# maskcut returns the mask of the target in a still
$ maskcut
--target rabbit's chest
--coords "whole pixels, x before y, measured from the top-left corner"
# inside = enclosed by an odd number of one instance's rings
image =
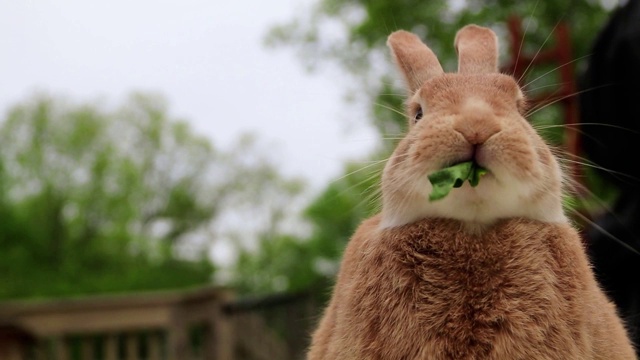
[[[367,272],[357,276],[369,279],[354,289],[352,303],[357,322],[363,325],[361,333],[373,348],[377,344],[397,354],[388,354],[388,359],[406,359],[437,358],[432,354],[440,354],[442,359],[493,358],[499,351],[509,351],[509,344],[518,344],[521,349],[523,342],[544,342],[552,322],[549,318],[561,308],[562,298],[553,286],[554,280],[546,265],[544,256],[530,259],[516,249],[506,249],[442,248],[412,244],[395,244],[377,254],[374,250],[363,259]]]

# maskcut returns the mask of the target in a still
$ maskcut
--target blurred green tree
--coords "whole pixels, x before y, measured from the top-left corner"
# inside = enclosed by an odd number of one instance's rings
[[[318,284],[329,284],[337,268],[343,247],[361,220],[379,210],[378,182],[383,163],[405,130],[406,119],[403,114],[404,91],[385,44],[388,36],[393,30],[404,29],[417,33],[434,50],[446,71],[455,71],[456,59],[453,39],[458,29],[470,22],[491,27],[500,36],[502,62],[507,55],[508,43],[507,19],[511,16],[522,18],[525,40],[521,51],[533,55],[553,41],[552,32],[561,20],[569,25],[575,62],[567,65],[573,66],[580,72],[594,38],[615,4],[604,1],[578,1],[560,2],[549,0],[518,2],[502,0],[438,0],[428,1],[406,0],[318,0],[309,11],[286,23],[273,27],[266,38],[267,45],[273,47],[293,47],[303,64],[311,71],[334,65],[353,80],[351,88],[345,90],[346,98],[365,105],[369,110],[367,120],[380,134],[380,144],[368,158],[352,161],[346,165],[344,175],[332,182],[307,208],[305,216],[312,226],[311,235],[302,239],[280,238],[276,245],[268,241],[263,241],[261,251],[244,254],[239,263],[245,268],[261,269],[262,274],[271,274],[275,276],[255,277],[249,288],[273,289],[272,279],[277,278],[279,285],[286,284],[285,289],[300,289]],[[544,133],[554,144],[562,140],[562,128],[556,126],[561,118],[559,109],[551,106],[535,113],[534,123],[547,128]],[[554,86],[559,81],[552,66],[530,70],[530,92]],[[290,260],[283,262],[274,259],[275,253],[288,254],[277,258]]]
[[[553,41],[551,34],[560,21],[568,23],[571,30],[572,46],[578,68],[582,65],[597,32],[606,19],[613,4],[607,1],[577,1],[561,2],[546,0],[516,2],[504,0],[438,0],[428,1],[406,0],[401,1],[383,0],[318,0],[308,12],[286,23],[273,27],[266,37],[266,44],[273,47],[293,46],[304,65],[311,70],[330,64],[336,64],[354,79],[356,84],[350,91],[349,96],[373,105],[369,120],[384,136],[401,132],[404,127],[404,119],[397,111],[402,112],[401,104],[403,91],[385,45],[387,37],[392,31],[400,29],[411,31],[419,35],[437,55],[445,71],[454,71],[457,63],[453,41],[457,30],[470,23],[491,27],[500,37],[502,60],[506,57],[509,43],[507,25],[508,18],[515,15],[523,20],[525,42],[521,51],[534,54]],[[546,75],[538,79],[536,87],[546,86],[554,81],[554,77]]]
[[[237,215],[245,206],[271,211],[270,198],[295,196],[301,189],[299,182],[283,180],[270,163],[256,152],[251,138],[242,138],[230,152],[217,151],[207,138],[195,134],[186,122],[169,117],[166,103],[161,97],[147,94],[134,94],[121,106],[113,110],[97,104],[75,104],[45,95],[36,96],[11,109],[0,127],[0,280],[0,298],[52,297],[106,292],[174,288],[211,283],[215,268],[208,254],[212,244],[231,230],[221,225],[222,219]]]

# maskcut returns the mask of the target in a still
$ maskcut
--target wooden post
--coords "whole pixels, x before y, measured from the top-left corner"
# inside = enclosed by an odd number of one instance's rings
[[[162,360],[162,347],[161,334],[157,332],[153,331],[148,334],[147,342],[148,360]]]
[[[25,353],[24,355],[23,349],[20,343],[14,342],[8,342],[0,341],[0,359],[5,360],[26,360]]]
[[[35,340],[31,334],[19,328],[12,326],[0,326],[0,360],[26,360],[30,348],[36,345]]]
[[[216,299],[212,301],[211,307],[211,311],[206,332],[203,351],[205,360],[234,360],[235,340],[233,335],[234,331],[232,317],[224,312],[223,307],[232,297],[231,293],[221,291],[220,296]]]
[[[49,360],[50,358],[48,351],[47,352],[48,348],[45,341],[39,340],[40,341],[36,341],[33,347],[33,351],[32,355],[34,360]]]
[[[524,36],[522,32],[520,18],[513,16],[508,19],[508,27],[511,39],[510,55],[512,59],[505,70],[511,71],[516,79],[523,82],[524,73],[529,66],[546,63],[551,63],[557,66],[560,78],[560,86],[550,94],[540,96],[530,99],[531,103],[538,106],[548,103],[558,101],[564,111],[564,122],[567,126],[565,130],[565,146],[569,154],[577,157],[581,152],[580,138],[578,126],[579,121],[577,91],[572,54],[572,50],[569,26],[564,22],[559,23],[554,30],[554,35],[556,42],[552,48],[545,51],[540,51],[532,57],[521,52]],[[582,170],[574,161],[571,165],[571,175],[579,184],[583,183]]]
[[[563,84],[565,97],[563,101],[565,105],[565,124],[569,125],[565,130],[565,141],[568,152],[575,156],[579,156],[581,151],[579,131],[578,125],[579,121],[577,91],[577,87],[574,80],[574,69],[572,56],[571,41],[568,27],[566,23],[560,23],[556,31],[558,44],[557,45],[559,69],[561,82]],[[574,157],[571,167],[572,169],[571,174],[577,182],[583,185],[583,177],[582,170]],[[582,192],[585,188],[581,188],[577,190]]]
[[[511,36],[510,38],[511,44],[510,48],[511,62],[508,66],[508,71],[513,77],[519,81],[522,81],[522,76],[526,66],[522,66],[524,63],[523,59],[525,55],[522,53],[522,49],[524,38],[522,31],[520,18],[515,16],[508,17],[507,25]]]
[[[52,340],[53,344],[55,360],[70,360],[68,345],[65,338],[61,336],[60,336],[58,337],[57,337]]]
[[[105,350],[104,359],[107,360],[119,360],[118,351],[118,339],[116,335],[114,334],[109,334],[106,338],[104,344],[104,352]]]
[[[173,308],[170,323],[168,327],[167,352],[167,360],[176,360],[189,359],[190,355],[189,349],[188,332],[187,325],[184,321],[184,308],[180,305],[178,305]]]
[[[84,360],[93,360],[94,358],[94,346],[93,339],[88,337],[85,337],[81,339],[81,359]]]
[[[128,360],[138,360],[139,352],[139,340],[137,334],[133,333],[131,333],[126,335],[126,352],[125,359]]]

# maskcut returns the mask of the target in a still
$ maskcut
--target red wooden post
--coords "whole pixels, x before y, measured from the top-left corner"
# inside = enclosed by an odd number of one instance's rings
[[[553,47],[532,55],[523,53],[524,36],[520,18],[514,15],[508,19],[507,24],[510,36],[511,44],[510,54],[511,58],[503,71],[510,73],[520,82],[521,86],[527,86],[524,77],[531,66],[547,63],[551,63],[557,66],[561,83],[557,89],[529,99],[530,103],[535,106],[541,106],[546,103],[557,102],[563,107],[565,130],[565,136],[564,145],[570,157],[570,175],[578,185],[579,195],[583,195],[585,189],[582,170],[576,161],[580,159],[581,149],[579,131],[579,120],[577,90],[574,71],[573,58],[569,28],[566,23],[559,23],[554,31],[555,43]]]

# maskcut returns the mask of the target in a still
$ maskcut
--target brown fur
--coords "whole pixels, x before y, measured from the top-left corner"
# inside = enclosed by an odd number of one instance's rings
[[[496,36],[490,29],[484,28],[474,25],[469,25],[460,30],[456,35],[454,45],[459,56],[459,62],[458,73],[479,73],[496,72],[498,63],[498,55],[496,50],[498,46]]]
[[[486,28],[470,26],[461,30],[456,38],[461,64],[459,74],[443,74],[435,56],[406,32],[393,33],[388,42],[411,93],[409,104],[411,128],[388,162],[383,177],[383,208],[381,213],[363,222],[347,246],[331,300],[314,334],[308,354],[308,360],[453,360],[476,359],[622,360],[635,359],[633,347],[614,306],[598,286],[579,237],[562,212],[560,169],[550,150],[520,114],[522,94],[512,77],[494,73],[497,54],[494,34]],[[438,203],[429,203],[426,198],[430,185],[424,180],[429,172],[470,158],[490,170],[475,189],[466,184]],[[424,119],[413,120],[417,107],[424,109]]]
[[[375,217],[364,222],[349,244],[331,303],[315,336],[309,359],[408,359],[566,359],[635,359],[621,323],[615,315],[615,310],[599,289],[592,275],[578,236],[568,225],[552,225],[521,219],[512,219],[500,221],[480,236],[466,233],[458,221],[443,219],[427,219],[397,228],[378,230],[379,217]]]
[[[443,73],[442,68],[437,59],[431,50],[423,46],[416,46],[416,40],[420,42],[416,35],[405,31],[398,31],[390,42],[398,49],[393,54],[397,64],[401,68],[407,84],[410,91],[414,91],[422,85],[427,80]]]

